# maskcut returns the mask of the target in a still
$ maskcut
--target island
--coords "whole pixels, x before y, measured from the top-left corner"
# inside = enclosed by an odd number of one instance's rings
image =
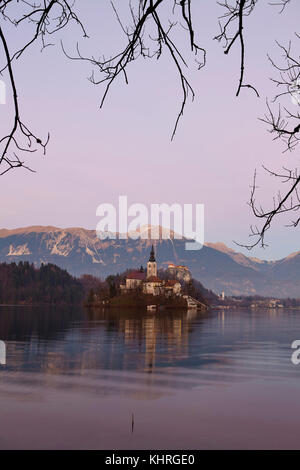
[[[86,306],[125,307],[135,308],[134,307],[144,308],[148,310],[153,310],[173,308],[187,309],[206,310],[209,308],[209,303],[204,297],[195,287],[188,268],[184,266],[176,266],[171,263],[165,273],[162,269],[160,278],[157,271],[157,265],[153,244],[152,246],[146,270],[141,265],[140,269],[130,270],[124,276],[109,276],[106,281],[109,285],[110,299],[104,298],[102,296],[91,291],[86,302]]]

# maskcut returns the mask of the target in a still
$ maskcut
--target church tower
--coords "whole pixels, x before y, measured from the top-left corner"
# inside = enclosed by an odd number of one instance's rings
[[[147,264],[147,278],[149,278],[151,276],[157,276],[157,264],[155,259],[154,248],[152,244],[152,248],[150,254],[149,260]]]

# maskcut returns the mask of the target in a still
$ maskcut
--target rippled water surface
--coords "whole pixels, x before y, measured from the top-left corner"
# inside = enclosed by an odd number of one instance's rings
[[[155,313],[116,311],[90,312],[79,309],[32,308],[24,307],[0,307],[0,339],[6,342],[6,365],[0,365],[0,449],[72,448],[125,449],[177,449],[300,448],[300,367],[291,363],[291,343],[300,337],[300,311],[293,310],[213,311],[206,313],[185,312]]]

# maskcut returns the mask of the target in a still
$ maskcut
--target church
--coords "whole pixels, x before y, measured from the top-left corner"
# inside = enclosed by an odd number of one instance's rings
[[[127,277],[125,284],[120,284],[121,293],[125,294],[135,289],[140,288],[144,294],[161,295],[169,296],[176,295],[180,295],[181,291],[181,284],[176,280],[171,280],[165,281],[160,279],[157,275],[157,263],[155,258],[155,254],[153,244],[147,264],[147,270],[145,274],[144,270],[131,271]]]

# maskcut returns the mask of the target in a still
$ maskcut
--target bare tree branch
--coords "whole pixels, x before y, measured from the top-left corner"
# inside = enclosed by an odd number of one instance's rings
[[[224,54],[229,54],[232,47],[238,40],[240,44],[240,74],[236,95],[238,97],[242,88],[251,88],[259,98],[259,94],[257,90],[253,85],[244,83],[245,63],[245,52],[244,29],[244,18],[250,15],[256,6],[257,0],[236,0],[236,4],[233,6],[226,1],[223,3],[218,3],[225,9],[225,13],[221,16],[219,24],[220,26],[220,34],[215,37],[216,40],[225,42],[225,47]],[[235,23],[238,26],[235,28]]]
[[[33,33],[31,39],[24,44],[22,48],[11,54],[9,48],[4,28],[0,24],[0,40],[4,53],[4,65],[1,67],[0,74],[7,70],[12,92],[14,113],[13,121],[9,133],[0,139],[0,176],[6,174],[9,170],[22,167],[33,172],[20,155],[28,153],[34,153],[40,148],[45,155],[47,146],[50,137],[49,132],[46,139],[42,139],[34,133],[28,125],[22,120],[21,116],[14,70],[14,64],[29,47],[40,38],[42,45],[42,49],[48,46],[47,36],[51,35],[64,28],[72,19],[80,26],[84,36],[86,36],[85,30],[81,22],[67,1],[52,0],[48,1],[45,0],[38,5],[24,0],[17,2],[25,6],[22,14],[18,17],[13,16],[9,9],[16,2],[12,0],[0,1],[0,16],[1,22],[7,21],[17,27],[26,21],[34,26]],[[60,14],[58,14],[57,6],[60,10]],[[53,10],[53,16],[50,15]]]
[[[173,21],[168,20],[165,26],[160,10],[163,0],[139,0],[137,10],[130,6],[132,25],[125,27],[121,21],[118,13],[113,3],[112,6],[122,30],[126,37],[127,43],[123,49],[112,57],[108,58],[98,59],[94,57],[85,57],[81,53],[77,44],[77,56],[72,56],[64,50],[65,54],[70,58],[74,60],[84,60],[89,62],[94,68],[89,80],[96,85],[105,83],[105,89],[101,100],[100,109],[104,103],[111,86],[120,75],[124,77],[125,83],[128,83],[128,67],[130,63],[141,58],[155,58],[159,59],[165,49],[169,54],[174,64],[178,74],[182,92],[182,103],[177,117],[175,123],[172,135],[173,140],[181,116],[183,115],[184,110],[189,94],[194,98],[194,91],[184,72],[184,68],[189,66],[170,35],[177,23]],[[175,0],[173,4],[172,14],[178,9],[188,34],[191,51],[194,53],[199,70],[206,64],[206,51],[195,43],[195,34],[192,22],[191,0]],[[197,58],[199,51],[202,56],[200,62]]]
[[[300,139],[300,56],[297,57],[291,53],[291,43],[286,47],[278,43],[279,48],[283,53],[284,64],[279,66],[269,57],[272,66],[279,72],[279,78],[272,79],[273,83],[281,90],[273,99],[273,103],[279,102],[278,111],[274,112],[270,104],[267,101],[267,112],[264,118],[260,119],[269,126],[269,132],[274,136],[274,140],[279,140],[283,141],[285,146],[284,153],[288,151],[291,152],[295,150]],[[296,214],[300,211],[300,199],[299,195],[300,183],[299,168],[296,166],[293,170],[283,167],[283,172],[271,170],[264,167],[268,174],[278,179],[279,182],[287,187],[284,192],[278,191],[276,197],[273,197],[273,205],[272,209],[266,210],[256,202],[256,192],[258,188],[256,182],[256,171],[251,191],[250,201],[249,203],[255,217],[264,221],[261,227],[250,227],[250,236],[256,240],[251,244],[247,245],[242,245],[249,249],[259,245],[263,247],[266,246],[265,239],[266,234],[275,218],[282,214],[289,213],[293,213],[292,219],[287,226],[298,227],[300,220],[300,216]],[[289,99],[289,108],[285,103],[282,107],[281,101]],[[295,108],[291,111],[292,106]],[[285,6],[289,2],[285,2]],[[299,40],[299,35],[296,35]]]
[[[106,58],[101,51],[98,57],[82,54],[77,43],[75,56],[66,52],[62,42],[63,52],[71,59],[85,61],[93,67],[90,80],[94,85],[104,84],[104,92],[99,106],[102,107],[113,84],[121,76],[127,84],[131,63],[141,58],[160,58],[164,52],[170,57],[178,76],[182,92],[182,99],[172,133],[173,139],[189,97],[194,98],[194,91],[187,77],[188,61],[180,50],[178,37],[181,37],[180,30],[187,40],[198,69],[202,68],[206,63],[206,50],[197,44],[193,19],[192,0],[128,0],[130,16],[129,25],[122,21],[121,16],[114,4],[110,2],[126,42],[119,52]],[[75,0],[71,2],[66,0],[40,0],[39,4],[32,0],[0,0],[0,13],[1,27],[0,42],[4,51],[4,63],[0,68],[0,73],[8,73],[13,96],[14,118],[10,131],[0,139],[0,175],[16,167],[28,168],[21,155],[41,149],[44,154],[50,137],[43,139],[37,136],[21,118],[14,68],[16,63],[33,44],[40,40],[42,50],[51,45],[50,38],[73,22],[77,24],[84,38],[88,37],[84,26],[74,9]],[[245,40],[244,35],[246,19],[254,11],[258,0],[233,0],[233,5],[225,0],[220,5],[225,12],[220,19],[220,33],[215,39],[224,43],[224,53],[228,55],[235,44],[240,46],[240,61],[239,76],[236,94],[238,97],[242,88],[250,88],[259,96],[257,89],[251,84],[245,83]],[[283,119],[281,108],[277,117],[268,104],[268,112],[264,119],[270,126],[276,138],[286,139],[288,150],[292,150],[298,141],[299,121],[293,126],[288,126],[288,122],[299,120],[299,113],[292,113],[283,108],[287,114]],[[32,26],[32,36],[16,51],[10,52],[4,28],[5,21],[19,29],[24,23]],[[275,82],[277,86],[287,85],[293,77],[294,87],[299,75],[299,62],[292,57],[289,49],[282,48],[286,55],[287,68],[278,69],[283,75]],[[291,0],[279,0],[272,4],[279,6],[282,13]],[[278,99],[290,91],[284,90],[282,94],[278,95]]]

